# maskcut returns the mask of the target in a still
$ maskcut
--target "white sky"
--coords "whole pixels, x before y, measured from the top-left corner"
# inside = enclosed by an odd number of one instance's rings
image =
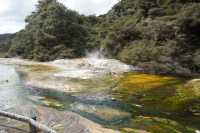
[[[38,0],[0,0],[0,34],[5,33],[13,33],[18,31],[24,28],[25,24],[24,20],[26,16],[30,14],[34,10]],[[113,5],[117,3],[118,0],[57,0],[59,1],[69,8],[77,11],[82,14],[89,15],[98,15],[106,13]]]

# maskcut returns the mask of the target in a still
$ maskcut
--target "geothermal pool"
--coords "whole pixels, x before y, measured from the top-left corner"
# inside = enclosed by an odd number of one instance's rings
[[[192,89],[188,90],[187,88],[188,79],[177,78],[173,77],[143,74],[131,71],[137,69],[124,64],[116,60],[100,59],[99,60],[92,58],[94,59],[85,59],[80,61],[64,60],[60,60],[49,63],[63,68],[63,71],[55,73],[53,80],[60,80],[60,78],[67,78],[70,83],[83,85],[91,83],[85,91],[65,93],[46,89],[35,88],[25,85],[23,81],[13,65],[0,64],[0,109],[13,112],[19,112],[24,115],[31,115],[30,111],[32,107],[42,106],[56,109],[62,111],[72,111],[81,115],[86,118],[96,122],[106,127],[116,129],[126,133],[133,132],[134,129],[140,129],[150,131],[160,132],[161,133],[166,131],[172,133],[180,132],[186,133],[195,132],[200,129],[200,115],[198,108],[200,104],[199,100],[199,96],[197,96],[197,89],[192,87],[191,85],[188,85]]]

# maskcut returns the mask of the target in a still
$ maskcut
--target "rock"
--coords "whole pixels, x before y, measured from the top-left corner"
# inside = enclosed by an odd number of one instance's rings
[[[80,115],[70,112],[62,112],[51,109],[41,107],[36,109],[38,114],[37,116],[37,120],[42,123],[52,128],[58,132],[59,133],[97,133],[119,133],[119,131],[117,131],[110,129],[105,128],[100,125],[82,117]]]
[[[74,103],[72,106],[72,108],[75,112],[79,112],[89,114],[94,116],[94,117],[99,119],[107,123],[108,123],[115,122],[113,123],[119,122],[123,120],[129,120],[131,118],[131,114],[129,113],[116,108],[107,107],[107,106],[94,105],[90,105],[78,103]]]

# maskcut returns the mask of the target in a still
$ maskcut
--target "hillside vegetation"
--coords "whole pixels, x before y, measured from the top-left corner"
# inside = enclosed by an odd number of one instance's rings
[[[95,27],[98,32],[96,39],[97,44],[101,44],[106,54],[109,56],[117,58],[127,63],[143,68],[147,71],[152,73],[169,74],[173,74],[188,75],[200,72],[200,3],[197,1],[191,0],[123,0],[114,6],[112,10],[105,15],[100,17],[100,21]]]
[[[117,4],[106,14],[98,17],[92,16],[84,16],[68,9],[55,0],[40,0],[37,6],[37,10],[26,18],[27,25],[25,29],[17,33],[15,37],[10,43],[11,47],[8,49],[7,57],[19,57],[43,61],[51,60],[61,58],[72,58],[84,56],[86,51],[99,50],[107,57],[116,58],[122,61],[142,68],[147,72],[161,74],[170,74],[186,76],[196,75],[200,75],[200,2],[197,0],[122,0]]]

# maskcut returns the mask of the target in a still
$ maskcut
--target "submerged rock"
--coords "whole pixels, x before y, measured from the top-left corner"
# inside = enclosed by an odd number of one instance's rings
[[[78,103],[75,103],[70,106],[72,106],[72,110],[76,112],[78,112],[82,114],[89,114],[93,116],[93,118],[95,118],[99,120],[104,121],[104,123],[109,123],[111,124],[112,122],[116,124],[116,123],[120,123],[120,122],[125,120],[127,121],[131,118],[131,114],[128,112],[126,112],[122,110],[115,108],[113,108],[101,105],[90,105]]]

